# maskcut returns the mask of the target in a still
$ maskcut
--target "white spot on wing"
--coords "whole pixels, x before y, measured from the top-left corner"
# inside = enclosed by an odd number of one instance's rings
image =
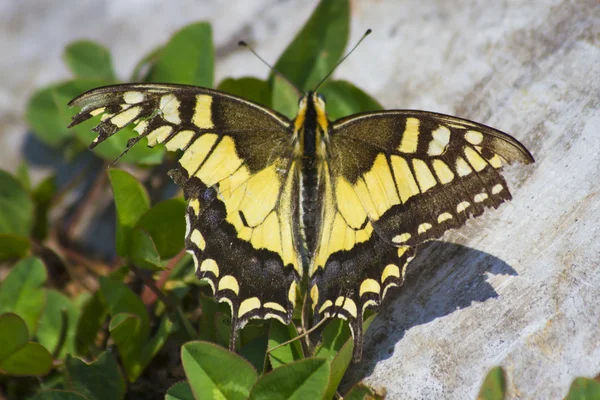
[[[483,139],[483,134],[478,131],[470,130],[465,133],[465,139],[470,143],[474,145],[478,145],[482,143]]]
[[[189,215],[186,214],[185,216],[186,226],[185,237],[187,238],[189,236],[190,230],[190,222]]]
[[[450,138],[450,130],[444,126],[440,126],[439,128],[432,132],[433,140],[430,141],[428,151],[428,155],[433,156],[437,156],[442,155],[445,149],[449,142]]]
[[[477,203],[483,202],[484,200],[488,198],[488,197],[487,193],[481,193],[474,196],[474,201]]]
[[[419,225],[418,229],[418,233],[421,234],[425,233],[428,230],[432,228],[432,225],[428,223],[423,223]]]
[[[96,116],[104,112],[105,111],[105,107],[101,107],[91,111],[89,115]]]
[[[458,157],[456,161],[456,170],[459,176],[464,176],[469,175],[472,171],[471,167],[469,165],[462,157]]]
[[[503,186],[500,184],[496,184],[492,189],[492,194],[496,194],[500,193],[503,189]]]
[[[403,243],[407,241],[411,238],[411,234],[409,233],[402,233],[404,234],[397,235],[392,238],[392,242],[397,243]]]
[[[125,92],[123,96],[124,101],[128,104],[135,104],[144,101],[144,97],[143,93],[139,92],[132,91],[128,92]]]
[[[441,223],[445,221],[453,218],[453,217],[450,213],[446,212],[444,212],[438,216],[438,223]]]
[[[160,103],[159,107],[163,114],[163,118],[167,121],[174,124],[181,124],[181,119],[179,115],[179,111],[180,101],[172,94],[168,94],[161,97]]]
[[[465,201],[459,203],[457,207],[456,211],[460,213],[461,212],[465,211],[471,204],[469,202]]]

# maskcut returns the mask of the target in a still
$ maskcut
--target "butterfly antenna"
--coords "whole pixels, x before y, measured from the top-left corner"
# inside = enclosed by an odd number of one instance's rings
[[[367,30],[356,44],[332,69],[318,84],[313,91],[317,91],[317,90],[332,74],[342,62],[344,62],[349,55],[354,51],[367,36],[372,33],[372,29],[367,29]]]
[[[302,94],[304,92],[301,90],[292,82],[284,75],[263,59],[249,44],[244,41],[241,41],[237,44],[242,47],[246,47],[249,50],[262,62],[271,70],[278,75],[294,88],[295,88],[298,93],[298,94]]]

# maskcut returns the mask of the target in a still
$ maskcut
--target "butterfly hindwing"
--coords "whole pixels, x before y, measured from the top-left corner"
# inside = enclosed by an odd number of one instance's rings
[[[235,333],[251,318],[274,318],[289,324],[295,303],[296,287],[302,273],[298,242],[294,227],[297,222],[297,167],[291,153],[292,128],[289,120],[273,111],[239,98],[208,89],[180,85],[132,84],[99,88],[81,95],[69,104],[82,107],[82,111],[73,117],[73,125],[100,114],[102,120],[94,129],[98,134],[92,148],[129,124],[134,124],[139,136],[129,141],[128,149],[143,138],[147,138],[148,145],[164,144],[169,151],[183,150],[177,169],[169,173],[182,188],[188,203],[186,214],[186,249],[193,255],[198,277],[208,281],[217,299],[229,303],[232,309],[232,348],[235,344]]]
[[[311,293],[315,313],[322,315],[336,315],[349,320],[355,337],[355,359],[360,358],[362,317],[365,310],[379,305],[390,287],[401,286],[407,264],[414,258],[416,245],[440,237],[446,230],[463,225],[469,217],[480,215],[486,207],[497,207],[511,196],[498,168],[515,161],[530,163],[533,159],[528,151],[512,137],[492,128],[466,120],[434,113],[414,111],[386,111],[351,116],[334,122],[330,129],[330,159],[324,162],[322,170],[322,223],[310,269]]]
[[[217,301],[224,301],[231,305],[233,333],[229,347],[234,348],[237,329],[253,318],[276,318],[286,325],[290,321],[295,302],[296,286],[300,276],[298,272],[281,258],[282,227],[286,224],[287,213],[271,210],[266,221],[254,228],[255,233],[247,236],[241,232],[238,224],[230,222],[232,214],[228,209],[228,203],[218,200],[221,195],[218,186],[208,187],[197,177],[189,178],[182,170],[170,172],[176,183],[182,186],[188,203],[186,214],[186,250],[193,255],[198,277],[207,281],[210,285]]]

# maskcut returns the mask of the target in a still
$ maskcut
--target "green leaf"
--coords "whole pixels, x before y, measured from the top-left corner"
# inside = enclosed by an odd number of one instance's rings
[[[222,81],[217,88],[218,90],[239,96],[245,99],[250,100],[267,107],[271,107],[272,101],[272,96],[269,82],[251,77],[243,77],[238,79],[232,78],[228,78]]]
[[[56,175],[52,174],[41,181],[32,193],[32,197],[35,205],[34,219],[34,223],[32,232],[32,236],[38,239],[42,240],[46,238],[48,231],[48,213],[49,213],[52,200],[57,190],[56,181]]]
[[[149,82],[155,65],[161,54],[165,46],[158,46],[152,50],[141,59],[135,66],[131,77],[130,82]]]
[[[228,346],[231,330],[231,317],[230,310],[225,310],[220,307],[220,311],[216,312],[214,315],[215,342],[216,343],[226,347]],[[239,344],[239,340],[236,344],[236,348]]]
[[[26,117],[27,121],[36,137],[49,146],[57,147],[70,137],[70,133],[65,124],[58,110],[58,106],[55,101],[55,92],[62,84],[54,84],[54,85],[41,89],[34,93],[27,104]]]
[[[46,295],[46,291],[42,288],[47,278],[47,274],[45,266],[38,258],[31,257],[22,260],[12,268],[0,287],[0,313],[9,312],[13,312],[21,317],[25,322],[30,333],[32,334],[36,331],[39,318],[45,305]]]
[[[25,375],[38,376],[47,374],[52,367],[52,358],[49,352],[40,343],[30,342],[23,347],[13,353],[7,358],[0,363],[0,370],[10,375]]]
[[[109,312],[113,317],[111,321],[109,329],[122,357],[130,379],[140,373],[141,369],[137,368],[138,360],[143,343],[147,340],[149,331],[149,317],[144,305],[140,298],[122,282],[104,277],[99,277],[101,292],[105,302],[108,306]]]
[[[383,110],[383,108],[378,102],[360,89],[349,82],[345,81],[329,81],[323,85],[319,91],[325,98],[327,102],[327,109],[328,115],[331,120],[335,120],[342,117],[362,112]]]
[[[301,344],[299,339],[284,346],[277,348],[269,353],[269,359],[273,368],[296,361],[302,358],[302,354]],[[286,326],[278,321],[274,320],[270,324],[268,348],[272,349],[293,338],[297,337],[296,329],[293,322]]]
[[[124,313],[129,313],[138,317],[141,323],[140,328],[140,339],[143,344],[147,340],[149,329],[149,317],[145,307],[139,296],[138,296],[122,282],[101,276],[99,279],[101,293],[108,307],[110,313],[114,318],[117,314]],[[114,321],[111,321],[111,326]]]
[[[74,392],[70,391],[58,390],[49,390],[43,391],[38,393],[33,397],[28,400],[89,400],[81,394]]]
[[[221,305],[213,298],[201,294],[198,298],[202,312],[198,326],[199,326],[198,337],[202,340],[216,342],[216,333],[215,335],[216,323],[215,316],[219,311]]]
[[[112,318],[109,327],[110,334],[119,352],[120,357],[126,372],[127,377],[130,382],[134,382],[143,370],[143,364],[140,358],[143,344],[148,336],[143,333],[143,323],[140,318],[136,315],[128,313],[119,313]]]
[[[327,389],[325,398],[333,398],[340,383],[345,373],[351,362],[354,344],[354,342],[346,322],[336,318],[335,320],[330,322],[323,334],[323,343],[316,353],[316,357],[328,357],[331,361],[331,377]],[[374,313],[363,322],[363,334],[366,333],[369,327],[377,315]]]
[[[47,300],[45,309],[40,320],[36,336],[39,342],[43,345],[59,358],[63,358],[67,353],[71,354],[75,353],[75,339],[77,323],[79,316],[79,311],[73,304],[70,299],[59,292],[55,290],[47,290]],[[56,349],[60,342],[63,329],[66,335],[62,344],[62,349]],[[63,321],[63,309],[66,314],[67,320]],[[67,325],[63,326],[66,321]]]
[[[30,241],[28,237],[10,234],[5,234],[1,233],[0,236],[0,261],[4,260],[15,259],[24,257],[28,254],[30,247]]]
[[[120,372],[116,361],[114,357],[111,353],[105,351],[93,362],[89,364],[78,358],[73,357],[69,357],[65,360],[67,388],[68,389],[81,394],[85,396],[87,400],[122,399],[125,393],[125,382]]]
[[[83,306],[76,330],[76,337],[75,341],[77,354],[87,354],[90,348],[95,342],[98,332],[102,326],[108,314],[108,309],[104,302],[99,289]]]
[[[48,373],[52,367],[52,358],[50,354],[43,346],[38,343],[28,342],[29,334],[25,321],[17,315],[12,313],[0,314],[0,342],[2,345],[0,348],[0,372],[12,375],[31,375],[35,376],[44,375]]]
[[[332,69],[342,56],[348,40],[349,30],[349,0],[337,0],[335,1],[321,1],[307,22],[284,52],[275,65],[276,69],[284,75],[303,91],[312,90]]]
[[[185,84],[212,88],[214,77],[214,49],[212,39],[212,30],[210,24],[206,22],[190,24],[174,34],[170,40],[159,53],[150,78],[152,82]]]
[[[322,337],[322,342],[315,352],[315,356],[332,359],[338,354],[340,350],[348,341],[351,336],[350,330],[346,321],[336,318],[329,321],[323,330]]]
[[[168,259],[178,254],[184,247],[186,202],[181,198],[175,198],[160,202],[155,205],[143,215],[142,215],[137,223],[137,227],[141,228],[150,234],[160,257],[164,259]]]
[[[116,79],[114,74],[110,52],[106,47],[96,42],[87,40],[80,40],[70,43],[65,49],[64,56],[64,60],[75,76],[79,78],[94,79],[103,79],[109,81]]]
[[[565,400],[595,400],[600,398],[600,382],[596,380],[582,377],[580,377],[575,379],[570,387],[569,392]]]
[[[186,343],[181,349],[181,358],[187,378],[196,399],[213,398],[232,400],[248,398],[250,390],[256,381],[258,376],[256,371],[247,361],[233,353],[214,344],[200,341]]]
[[[0,348],[0,363],[18,349],[23,347],[28,343],[29,337],[27,326],[22,319],[18,315],[11,313],[0,314],[0,342],[2,345]]]
[[[505,399],[506,395],[506,389],[505,376],[504,372],[502,368],[498,366],[491,369],[488,373],[483,383],[478,396],[478,400],[501,400]]]
[[[188,382],[184,381],[183,382],[179,382],[171,386],[166,393],[165,400],[194,400],[194,397],[192,391]]]
[[[298,101],[300,95],[293,86],[292,86],[285,80],[279,76],[275,76],[273,80],[272,103],[273,109],[279,112],[292,120],[298,112]]]
[[[31,232],[33,225],[33,211],[34,209],[33,202],[25,188],[11,175],[4,171],[0,170],[0,233],[22,236],[28,236]]]
[[[266,339],[268,335],[269,329],[269,323],[264,320],[252,320],[247,323],[241,331],[240,330],[239,339],[240,343],[242,346],[253,341],[259,337],[265,337],[265,352],[266,350]]]
[[[362,383],[358,383],[351,388],[343,397],[344,400],[385,400],[385,391],[381,393],[370,387]]]
[[[131,233],[131,246],[129,251],[129,255],[134,264],[143,268],[152,270],[154,271],[163,269],[160,264],[160,257],[152,239],[148,233],[136,227]]]
[[[258,371],[263,371],[265,366],[265,362],[267,347],[268,338],[265,335],[256,337],[250,341],[249,341],[240,349],[239,354],[251,363],[254,368]]]
[[[168,337],[174,330],[173,324],[165,317],[153,338],[148,342],[149,324],[148,314],[142,302],[134,293],[121,282],[112,280],[104,277],[100,277],[101,291],[113,317],[108,328],[111,336],[117,347],[129,381],[134,382],[143,371],[146,366],[163,345]]]
[[[275,369],[261,378],[252,389],[249,399],[253,400],[268,399],[272,400],[285,399],[323,399],[329,381],[330,367],[328,360],[317,358],[311,358],[284,365]]]
[[[116,248],[118,254],[125,257],[129,255],[132,231],[141,216],[150,209],[150,203],[148,195],[144,187],[131,175],[123,170],[115,169],[111,169],[107,172],[111,183],[115,200],[117,216]]]

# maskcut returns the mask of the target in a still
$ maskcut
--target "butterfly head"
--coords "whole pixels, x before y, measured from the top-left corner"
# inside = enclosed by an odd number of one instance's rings
[[[325,99],[321,94],[314,92],[309,92],[299,99],[298,113],[294,122],[294,126],[297,137],[302,145],[300,152],[304,154],[319,156],[323,156],[325,152],[324,143],[328,141],[328,133],[329,121],[327,116]]]
[[[325,98],[322,94],[315,92],[308,92],[299,99],[299,103],[298,114],[296,118],[296,127],[298,131],[306,124],[313,125],[316,121],[316,127],[320,129],[323,132],[328,132],[328,118],[326,110],[326,102]]]

